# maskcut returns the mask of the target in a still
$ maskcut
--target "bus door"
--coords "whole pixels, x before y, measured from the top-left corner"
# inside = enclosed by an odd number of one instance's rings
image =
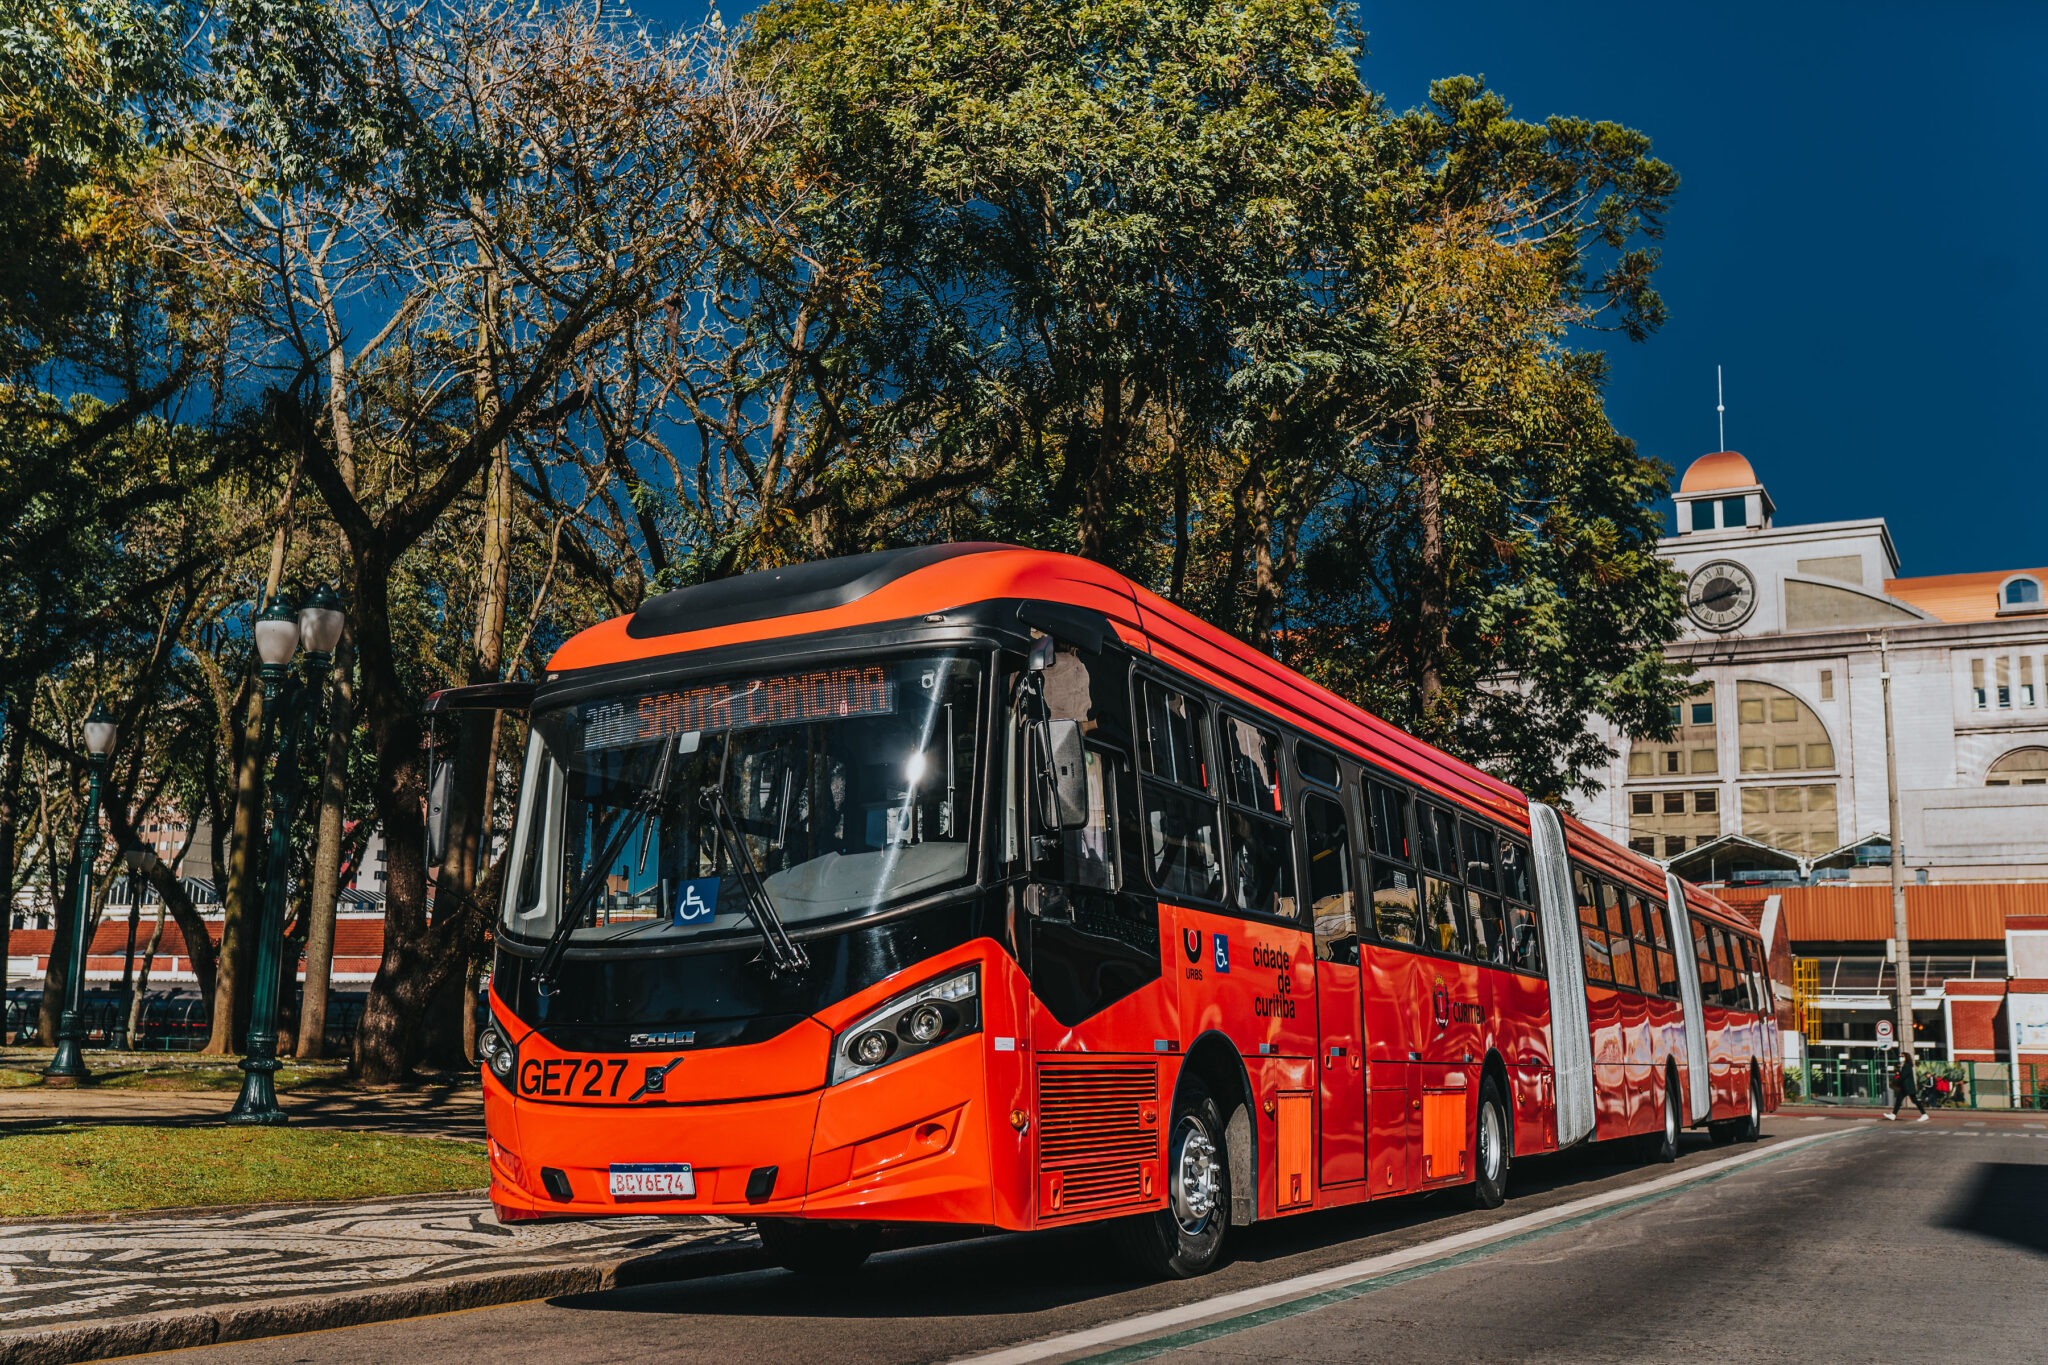
[[[1319,1184],[1325,1188],[1357,1183],[1366,1178],[1366,1079],[1360,981],[1361,961],[1358,916],[1361,900],[1353,886],[1357,864],[1344,808],[1334,796],[1308,789],[1302,799],[1306,883],[1313,922],[1316,965],[1316,1004],[1319,1026],[1318,1077]],[[1304,761],[1304,776],[1314,770]]]

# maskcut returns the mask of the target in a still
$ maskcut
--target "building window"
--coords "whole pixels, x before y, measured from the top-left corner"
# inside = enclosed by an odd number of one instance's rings
[[[1717,791],[1713,789],[1704,789],[1693,792],[1693,807],[1695,812],[1701,814],[1708,814],[1717,812]]]
[[[1747,497],[1729,497],[1721,500],[1722,516],[1722,526],[1727,529],[1744,528],[1747,523]]]
[[[1693,531],[1706,531],[1714,529],[1714,503],[1710,500],[1695,500],[1691,505],[1691,522]]]
[[[1632,850],[1646,856],[1656,857],[1656,836],[1632,836],[1629,841],[1629,845]]]
[[[1834,677],[1832,669],[1822,669],[1819,676],[1819,697],[1823,700],[1832,700],[1834,696]]]
[[[1746,787],[1741,791],[1742,834],[1788,853],[1814,855],[1830,852],[1839,844],[1836,791],[1834,784]]]
[[[2018,660],[2019,678],[2019,704],[2024,707],[2033,707],[2037,703],[2034,679],[2034,659],[2030,656],[2023,656]]]
[[[2005,657],[1999,657],[1994,662],[1998,709],[2009,709],[2012,705],[2012,693],[2010,683],[2010,660]]]
[[[1684,852],[1686,847],[1686,840],[1684,836],[1664,836],[1663,841],[1664,857],[1668,859]]]
[[[1711,689],[1702,689],[1670,709],[1670,720],[1676,732],[1669,741],[1638,741],[1631,746],[1628,763],[1628,775],[1633,778],[1715,773],[1717,769],[1714,699]]]
[[[1986,786],[2048,786],[2048,748],[2030,747],[2015,750],[1998,759],[1991,767],[1987,775]]]
[[[1737,686],[1740,769],[1745,773],[1801,771],[1832,768],[1836,761],[1829,733],[1817,715],[1793,694],[1770,684],[1742,680]]]
[[[1985,674],[1985,662],[1981,659],[1972,659],[1970,663],[1971,671],[1971,684],[1974,710],[1987,710],[1987,694]]]
[[[1655,798],[1653,794],[1648,792],[1631,793],[1631,813],[1635,815],[1649,815],[1654,813]]]
[[[1662,809],[1665,814],[1685,814],[1686,806],[1685,794],[1681,792],[1665,792],[1662,797]]]
[[[2039,581],[2030,577],[2014,577],[2003,586],[2002,603],[2006,608],[2040,606],[2043,602],[2042,586]]]

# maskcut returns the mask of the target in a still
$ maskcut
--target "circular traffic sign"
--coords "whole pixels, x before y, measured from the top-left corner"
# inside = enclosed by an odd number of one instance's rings
[[[1882,1019],[1877,1022],[1876,1029],[1877,1038],[1881,1042],[1890,1042],[1894,1035],[1894,1025],[1890,1019]]]

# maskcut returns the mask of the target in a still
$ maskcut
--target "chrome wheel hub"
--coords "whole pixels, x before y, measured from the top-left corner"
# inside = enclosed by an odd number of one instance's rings
[[[1170,1195],[1176,1220],[1189,1232],[1198,1231],[1216,1210],[1220,1191],[1220,1173],[1216,1146],[1201,1121],[1190,1114],[1182,1118],[1177,1128],[1174,1169]]]
[[[1500,1174],[1504,1145],[1499,1110],[1490,1103],[1481,1107],[1478,1140],[1480,1170],[1488,1181],[1497,1180]]]

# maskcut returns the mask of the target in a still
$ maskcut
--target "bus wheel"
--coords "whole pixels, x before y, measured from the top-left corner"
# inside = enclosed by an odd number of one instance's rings
[[[1736,1120],[1712,1121],[1708,1126],[1708,1132],[1711,1143],[1716,1146],[1724,1146],[1736,1141]]]
[[[1670,1163],[1676,1160],[1678,1153],[1678,1139],[1681,1120],[1678,1095],[1675,1086],[1667,1083],[1662,1126],[1643,1138],[1643,1151],[1647,1160],[1654,1163]]]
[[[1747,1115],[1744,1119],[1736,1121],[1735,1135],[1739,1141],[1747,1143],[1759,1140],[1761,1133],[1761,1122],[1762,1106],[1759,1082],[1753,1074],[1749,1094],[1749,1106]]]
[[[756,1227],[764,1248],[773,1262],[799,1275],[826,1277],[849,1274],[860,1267],[876,1249],[877,1231],[873,1225],[824,1223],[795,1220],[762,1220]]]
[[[1482,1081],[1475,1130],[1475,1178],[1468,1190],[1468,1200],[1475,1208],[1497,1208],[1504,1202],[1509,1161],[1506,1110],[1495,1081],[1489,1076]]]
[[[1188,1075],[1181,1081],[1167,1147],[1168,1209],[1119,1221],[1112,1227],[1125,1255],[1146,1273],[1159,1277],[1188,1278],[1206,1273],[1218,1263],[1229,1223],[1231,1202],[1229,1167],[1221,1112],[1200,1076]]]

